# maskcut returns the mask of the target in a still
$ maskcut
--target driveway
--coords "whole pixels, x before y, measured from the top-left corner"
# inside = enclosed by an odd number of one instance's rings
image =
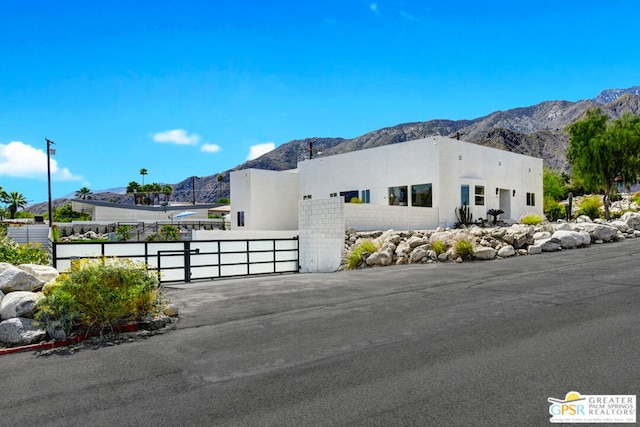
[[[1,357],[0,425],[262,425],[548,425],[549,397],[562,397],[571,390],[586,394],[636,394],[640,383],[640,333],[640,238],[557,253],[482,262],[397,266],[338,273],[267,276],[175,285],[163,291],[182,308],[175,330],[133,342],[74,352],[24,353]]]

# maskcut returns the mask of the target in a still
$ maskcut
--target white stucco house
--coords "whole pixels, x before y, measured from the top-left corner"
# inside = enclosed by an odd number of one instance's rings
[[[488,219],[487,210],[500,208],[504,213],[499,217],[505,221],[516,221],[526,214],[543,214],[543,159],[536,158],[440,136],[434,136],[416,140],[336,155],[316,158],[299,162],[296,171],[273,171],[250,169],[231,172],[231,229],[272,230],[291,230],[304,228],[299,218],[305,203],[326,199],[342,198],[346,202],[357,196],[363,204],[345,203],[342,215],[345,227],[353,227],[358,230],[407,229],[426,229],[452,226],[457,222],[456,209],[466,204],[473,214],[473,220]]]

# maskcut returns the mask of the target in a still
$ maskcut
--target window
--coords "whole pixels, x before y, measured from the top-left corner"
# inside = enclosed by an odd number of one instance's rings
[[[340,192],[340,196],[344,196],[344,200],[346,204],[347,203],[351,202],[351,199],[356,198],[357,198],[359,193],[358,190],[354,190],[350,191],[344,191]]]
[[[485,196],[484,198],[485,192],[485,187],[476,185],[474,188],[475,201],[475,205],[478,206],[484,206]]]
[[[527,206],[535,206],[535,193],[526,193],[526,202]]]
[[[432,184],[422,184],[418,185],[411,185],[411,205],[421,207],[432,207]]]
[[[238,211],[237,214],[237,226],[242,227],[245,225],[244,220],[244,211]]]
[[[366,190],[362,190],[361,193],[361,201],[364,203],[370,203],[370,190],[368,189]]]
[[[303,198],[303,200],[309,200],[313,197],[310,195],[304,195]]]
[[[408,190],[407,192],[408,186],[399,186],[397,187],[388,187],[389,201],[389,205],[394,205],[407,206]]]
[[[332,198],[333,197],[337,197],[337,193],[333,192],[335,193],[330,193],[330,197]]]
[[[461,188],[461,205],[469,205],[469,186],[467,185],[462,185]]]

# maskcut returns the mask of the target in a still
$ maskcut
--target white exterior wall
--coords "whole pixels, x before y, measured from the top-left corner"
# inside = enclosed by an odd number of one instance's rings
[[[439,212],[438,208],[422,208],[408,209],[403,206],[385,206],[369,204],[365,204],[345,203],[344,210],[346,228],[352,227],[359,231],[366,231],[387,230],[391,229],[400,230],[409,230],[426,229],[431,228],[431,224],[437,224]]]
[[[232,230],[244,229],[249,230],[295,230],[298,226],[298,174],[294,171],[276,171],[252,169],[246,169],[231,172],[231,195],[232,199],[230,221]],[[244,212],[244,226],[238,226],[238,212]]]
[[[440,226],[450,226],[456,223],[455,209],[461,206],[461,185],[469,185],[470,206],[474,220],[481,218],[487,219],[487,210],[492,209],[502,209],[506,212],[500,217],[506,220],[518,221],[522,216],[528,213],[542,214],[543,187],[542,180],[543,159],[536,158],[447,138],[436,138],[440,151],[440,179],[442,183],[438,205],[441,209]],[[474,189],[476,185],[485,186],[484,205],[474,205]],[[535,206],[526,206],[526,192],[535,193]]]
[[[106,223],[117,222],[126,222],[163,221],[170,220],[170,214],[176,215],[184,211],[195,212],[197,213],[183,218],[190,221],[208,218],[208,207],[204,208],[198,208],[198,205],[183,205],[180,210],[173,209],[165,211],[161,209],[151,210],[137,209],[133,206],[129,208],[115,205],[114,207],[108,206],[84,205],[80,202],[72,201],[73,209],[79,212],[83,210],[90,213],[93,222],[102,222]]]
[[[342,258],[344,247],[345,229],[344,212],[345,204],[342,197],[336,197],[319,200],[305,200],[299,201],[299,263],[301,272],[334,272],[339,268]]]

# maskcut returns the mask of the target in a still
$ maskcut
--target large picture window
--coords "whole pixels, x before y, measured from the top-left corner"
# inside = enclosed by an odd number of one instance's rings
[[[418,185],[411,185],[411,205],[419,207],[432,207],[432,184],[422,184]]]
[[[342,191],[340,192],[340,196],[343,196],[344,198],[345,203],[350,203],[353,198],[357,198],[359,193],[358,190],[354,190],[350,191]]]
[[[389,201],[389,205],[394,205],[407,206],[408,196],[408,186],[400,186],[396,187],[388,187]]]

